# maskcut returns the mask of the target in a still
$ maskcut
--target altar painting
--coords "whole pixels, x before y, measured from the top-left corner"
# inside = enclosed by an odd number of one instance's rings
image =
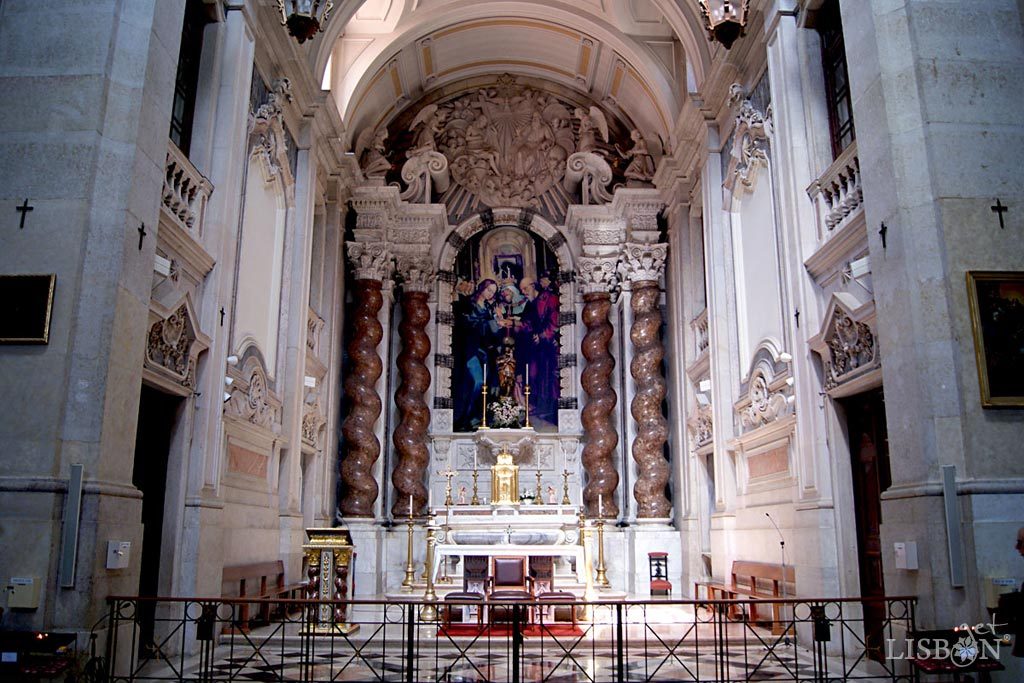
[[[474,431],[483,425],[484,384],[487,388],[487,427],[522,428],[527,426],[527,394],[529,398],[528,425],[538,431],[557,431],[557,412],[559,393],[559,314],[558,263],[554,254],[542,239],[524,230],[512,227],[500,227],[474,236],[460,251],[455,266],[456,284],[452,303],[454,318],[453,359],[453,390],[454,424],[456,432]]]

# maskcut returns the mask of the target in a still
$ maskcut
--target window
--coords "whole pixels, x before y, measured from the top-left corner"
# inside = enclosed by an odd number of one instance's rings
[[[186,6],[176,75],[169,136],[184,154],[188,155],[192,134],[192,129],[198,85],[200,59],[202,51],[203,31],[208,20],[202,0],[188,0]]]
[[[837,157],[855,140],[855,134],[844,42],[838,0],[829,0],[822,8],[817,18],[818,30],[821,35],[823,64],[830,128],[830,133],[833,156]]]

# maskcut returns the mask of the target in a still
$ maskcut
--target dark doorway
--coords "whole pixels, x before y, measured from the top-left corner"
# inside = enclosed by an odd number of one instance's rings
[[[876,389],[844,400],[850,444],[852,477],[857,531],[861,594],[862,598],[882,598],[885,594],[880,534],[881,516],[881,495],[891,484],[891,478],[883,390]],[[886,610],[884,600],[863,602],[865,639],[869,657],[879,661],[884,659],[884,633]]]
[[[142,514],[143,534],[139,588],[139,596],[157,596],[159,585],[166,484],[170,443],[182,401],[180,397],[166,394],[144,385],[141,392],[133,472],[133,483],[143,494]],[[141,602],[137,611],[140,630],[140,652],[144,653],[152,647],[154,632],[154,603]]]

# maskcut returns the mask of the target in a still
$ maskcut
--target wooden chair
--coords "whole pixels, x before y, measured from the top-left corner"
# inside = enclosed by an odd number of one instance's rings
[[[527,557],[505,557],[495,556],[492,560],[488,600],[491,604],[490,609],[490,623],[510,620],[512,612],[510,603],[523,602],[532,602],[534,598],[533,585],[533,579],[527,574]]]
[[[453,621],[452,617],[455,610],[459,612],[461,622],[466,622],[466,609],[475,607],[477,625],[482,628],[484,613],[484,595],[488,581],[488,567],[487,558],[483,556],[466,556],[464,560],[463,575],[463,587],[461,591],[453,591],[444,596],[444,607],[442,611],[442,620],[445,625],[451,625]]]

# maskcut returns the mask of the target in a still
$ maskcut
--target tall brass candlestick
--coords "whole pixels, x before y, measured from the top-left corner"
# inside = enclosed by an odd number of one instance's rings
[[[610,587],[610,583],[607,578],[606,573],[606,568],[604,558],[604,521],[603,517],[599,517],[597,521],[598,535],[598,564],[596,572],[596,582],[602,588]]]
[[[482,416],[482,422],[479,428],[483,430],[488,429],[486,416],[487,406],[487,392],[488,388],[485,380],[482,390],[482,402],[483,407]]]
[[[434,547],[435,541],[432,521],[428,521],[427,538],[426,561],[427,568],[426,575],[426,587],[423,599],[425,603],[420,611],[420,621],[431,623],[438,621],[438,611],[434,604],[437,600],[437,595],[434,588],[433,574],[432,567],[434,555]]]
[[[539,469],[536,473],[536,477],[537,481],[536,486],[536,493],[534,501],[534,505],[539,505],[543,504],[542,491],[542,483],[541,481],[542,475]]]
[[[473,491],[471,501],[471,505],[479,505],[480,501],[478,495],[478,472],[475,468],[472,473],[473,487]]]
[[[411,507],[410,512],[407,522],[407,564],[405,568],[405,575],[402,584],[402,592],[412,592],[415,579],[415,568],[413,562],[413,539],[414,525]]]
[[[568,479],[570,475],[569,471],[567,469],[562,472],[563,480],[563,497],[561,503],[563,505],[570,505],[571,503],[569,496],[569,490]]]
[[[530,421],[530,388],[528,383],[525,388],[525,397],[526,409],[525,424],[525,428],[529,429],[531,428]]]

